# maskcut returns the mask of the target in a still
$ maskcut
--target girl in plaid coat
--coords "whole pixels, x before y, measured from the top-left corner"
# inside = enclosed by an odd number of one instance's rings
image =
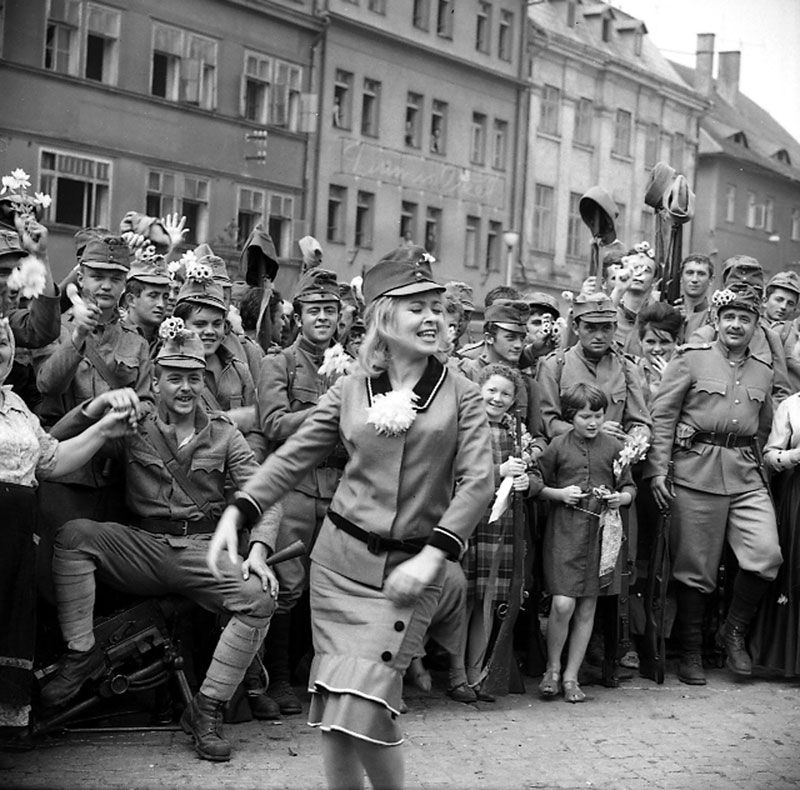
[[[469,541],[462,562],[467,580],[467,639],[466,660],[467,678],[470,686],[477,687],[485,658],[494,615],[498,606],[507,602],[513,573],[513,511],[509,507],[498,519],[490,523],[491,505],[486,511]],[[513,414],[518,395],[524,386],[520,374],[507,365],[497,363],[488,365],[482,370],[478,381],[491,432],[495,488],[499,487],[504,477],[513,478],[512,490],[526,497],[535,494],[542,486],[529,468],[530,459],[525,451],[526,441],[530,444],[530,437],[522,426],[523,446],[515,455],[516,427]],[[479,699],[490,700],[476,688]]]

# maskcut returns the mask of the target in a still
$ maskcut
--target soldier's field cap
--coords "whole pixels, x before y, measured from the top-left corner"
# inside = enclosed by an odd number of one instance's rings
[[[136,280],[150,285],[167,286],[171,283],[165,258],[161,255],[157,255],[147,260],[141,260],[134,257],[127,276],[127,281]]]
[[[722,278],[723,284],[734,279],[751,284],[757,287],[763,287],[763,268],[759,261],[753,257],[745,255],[734,255],[725,260],[723,264]]]
[[[475,308],[473,287],[467,283],[459,281],[452,281],[445,284],[445,288],[446,292],[451,294],[459,300],[466,311],[474,311]]]
[[[241,254],[240,263],[245,272],[245,278],[248,285],[258,287],[262,285],[261,276],[265,275],[269,280],[274,281],[279,268],[278,256],[273,242],[270,235],[258,224],[246,241]]]
[[[711,305],[716,309],[718,313],[727,308],[737,308],[746,310],[760,317],[762,309],[761,289],[746,282],[731,282],[723,289],[715,291],[711,298]]]
[[[182,285],[179,291],[176,304],[184,302],[200,306],[214,308],[225,312],[227,311],[222,285],[210,279],[198,281],[189,277]]]
[[[559,318],[560,314],[558,301],[552,295],[542,292],[533,292],[528,294],[523,294],[523,299],[528,305],[531,311],[545,311],[550,313],[554,319]]]
[[[800,296],[800,275],[793,271],[785,271],[776,273],[768,282],[766,288],[768,293],[772,288],[781,288],[794,293]]]
[[[314,267],[305,273],[298,282],[293,295],[293,301],[304,303],[313,302],[341,302],[340,292],[336,274],[329,270]]]
[[[229,276],[225,262],[220,256],[216,255],[208,244],[204,243],[195,248],[194,253],[198,263],[202,263],[207,265],[211,268],[213,280],[224,287],[232,286],[232,281]]]
[[[596,293],[588,296],[580,295],[573,300],[573,318],[591,322],[604,323],[617,321],[617,311],[611,299],[604,293]]]
[[[443,292],[445,287],[435,282],[432,275],[431,264],[434,258],[421,246],[410,245],[397,248],[383,257],[370,269],[364,274],[362,289],[365,303],[369,304],[381,296],[405,296],[434,291]]]
[[[526,333],[526,324],[530,311],[527,303],[520,300],[512,300],[498,299],[485,309],[484,324],[492,323],[499,327],[508,331],[522,333]]]
[[[111,269],[127,272],[131,269],[130,250],[127,244],[121,237],[109,235],[108,236],[96,235],[88,238],[80,249],[80,263],[91,268],[102,269]]]
[[[9,271],[15,267],[21,258],[26,256],[27,254],[21,245],[18,233],[14,230],[7,230],[0,227],[0,271],[5,272]]]
[[[206,364],[203,344],[198,334],[184,328],[182,319],[177,318],[170,318],[163,322],[159,331],[159,335],[162,339],[162,343],[155,360],[157,364],[166,367],[197,370],[206,368]]]

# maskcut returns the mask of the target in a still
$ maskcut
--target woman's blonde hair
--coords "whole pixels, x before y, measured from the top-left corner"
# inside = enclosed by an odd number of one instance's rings
[[[382,296],[377,298],[367,306],[364,315],[364,321],[366,325],[366,333],[359,350],[359,363],[368,376],[375,377],[387,369],[391,355],[388,343],[399,338],[396,329],[396,321],[399,308],[403,302],[413,298],[413,296]],[[443,315],[439,315],[436,319],[439,338],[438,352],[448,353],[451,347],[447,340]]]

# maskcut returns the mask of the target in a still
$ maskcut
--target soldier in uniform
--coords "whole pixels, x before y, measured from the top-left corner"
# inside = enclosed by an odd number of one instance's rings
[[[644,381],[634,358],[619,352],[613,347],[617,311],[609,297],[601,292],[590,296],[578,295],[573,304],[573,331],[577,334],[578,342],[566,351],[559,349],[545,357],[539,363],[537,376],[544,432],[549,439],[568,431],[571,425],[561,417],[560,392],[578,383],[592,383],[607,394],[609,402],[602,430],[623,441],[631,431],[645,432],[649,437],[650,417],[646,404]]]
[[[714,273],[713,264],[710,258],[702,254],[692,253],[682,260],[680,271],[680,281],[681,295],[674,305],[683,313],[683,325],[680,337],[682,343],[685,339],[690,338],[695,331],[707,323],[709,306],[708,295]]]
[[[147,341],[151,357],[154,358],[159,344],[158,329],[166,315],[170,288],[170,279],[165,259],[158,254],[146,259],[134,256],[127,278],[122,303],[124,309],[123,326],[134,329]]]
[[[227,475],[239,487],[259,468],[240,432],[222,415],[208,416],[200,405],[205,359],[203,344],[194,333],[176,327],[164,340],[156,359],[154,386],[158,396],[157,410],[140,420],[137,431],[114,443],[110,451],[125,460],[127,503],[131,525],[80,518],[65,523],[57,533],[53,567],[59,621],[67,648],[57,673],[41,692],[45,706],[61,706],[77,694],[85,681],[102,671],[105,658],[94,639],[92,619],[96,577],[117,590],[151,596],[182,594],[209,610],[230,614],[204,681],[180,721],[185,731],[193,737],[198,756],[213,761],[228,761],[231,749],[221,730],[222,706],[232,697],[267,630],[277,591],[277,579],[266,565],[225,558],[215,578],[204,563],[208,539],[225,504],[224,487]],[[76,407],[51,431],[57,439],[73,436],[101,418],[109,406],[118,404],[120,391],[113,391]],[[254,527],[250,541],[261,543],[267,555],[275,545],[280,513],[279,505]],[[123,390],[129,410],[135,410],[140,402],[132,390]]]
[[[721,631],[729,668],[739,675],[751,674],[751,661],[745,647],[746,630],[770,581],[776,577],[781,560],[774,510],[764,479],[755,435],[767,411],[774,372],[767,360],[749,350],[761,311],[761,294],[758,288],[743,283],[738,290],[714,293],[716,341],[708,343],[691,343],[680,348],[668,365],[653,403],[654,437],[644,468],[658,506],[672,510],[671,551],[673,559],[672,574],[677,586],[678,632],[680,647],[679,680],[690,685],[706,684],[701,655],[703,619],[709,595],[715,591],[723,546],[726,539],[736,555],[739,565],[728,615]]]
[[[526,325],[527,332],[525,340],[526,344],[520,357],[519,364],[521,369],[530,371],[531,375],[535,375],[539,359],[554,350],[558,339],[554,330],[555,323],[560,317],[560,312],[557,300],[549,294],[534,291],[523,295],[522,299],[528,304],[529,313]]]
[[[800,391],[800,348],[798,344],[800,336],[794,320],[800,298],[800,277],[795,271],[786,271],[775,274],[768,282],[765,290],[763,323],[777,333],[785,353],[790,385],[792,392]]]
[[[521,298],[518,290],[509,286],[498,286],[488,291],[484,299],[484,322],[486,322],[486,312],[491,305],[498,300],[517,301]],[[483,353],[484,349],[484,340],[479,340],[466,344],[460,347],[456,355],[458,358],[475,359]]]
[[[293,300],[301,331],[292,346],[264,358],[257,387],[259,423],[266,441],[274,447],[283,443],[296,432],[333,381],[319,374],[325,351],[333,345],[340,307],[339,289],[334,272],[314,267],[298,283]],[[301,712],[301,705],[292,688],[289,655],[291,615],[307,584],[307,559],[299,558],[282,563],[276,571],[280,580],[278,607],[265,648],[265,665],[270,677],[268,693],[278,704],[282,714],[295,714]],[[344,451],[340,449],[324,459],[299,480],[283,500],[284,512],[280,549],[299,538],[308,546],[312,545],[339,481],[346,458]]]

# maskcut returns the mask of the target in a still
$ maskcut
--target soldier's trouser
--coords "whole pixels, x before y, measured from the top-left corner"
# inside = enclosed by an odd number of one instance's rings
[[[229,700],[242,678],[266,632],[275,604],[255,574],[244,580],[239,565],[231,563],[225,552],[220,555],[219,564],[223,579],[216,579],[206,565],[207,540],[202,537],[178,538],[153,534],[117,523],[78,519],[65,523],[56,534],[53,567],[59,622],[69,649],[88,650],[94,644],[93,619],[95,592],[95,576],[114,589],[143,596],[181,595],[211,611],[228,613],[232,615],[220,638],[201,690],[207,696],[220,701]]]
[[[782,561],[778,538],[774,509],[766,487],[736,495],[719,495],[700,491],[675,484],[675,497],[672,503],[672,523],[670,537],[672,560],[672,575],[677,581],[706,593],[714,593],[724,543],[726,539],[735,553],[740,569],[754,573],[768,581],[775,578]]]
[[[453,687],[468,681],[464,664],[468,629],[466,614],[466,579],[460,563],[447,561],[445,565],[445,573],[438,605],[428,629],[427,635],[441,645],[451,656],[449,671],[449,685]]]
[[[308,582],[309,556],[312,545],[317,536],[330,503],[330,499],[313,497],[297,491],[291,491],[282,498],[283,513],[276,550],[279,550],[299,539],[303,540],[308,550],[306,555],[282,562],[273,568],[281,586],[278,601],[278,613],[290,612],[300,598]]]

